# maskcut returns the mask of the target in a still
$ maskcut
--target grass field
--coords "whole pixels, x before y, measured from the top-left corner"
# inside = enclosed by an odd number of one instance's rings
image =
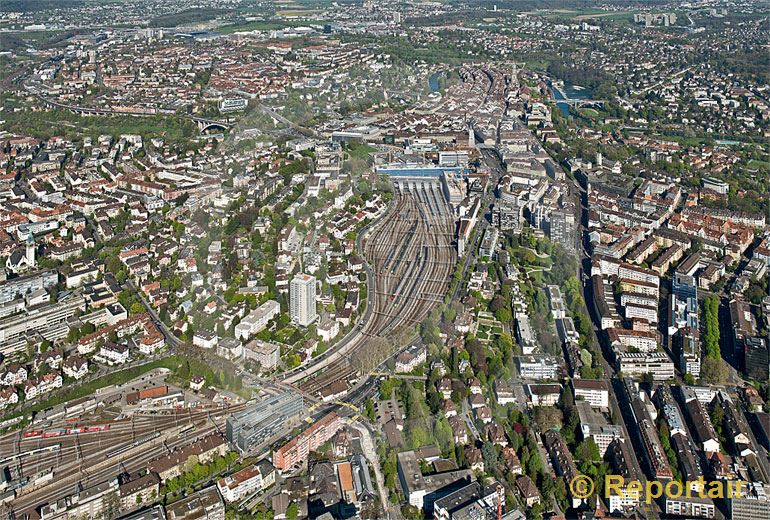
[[[581,114],[585,115],[587,117],[592,118],[596,118],[599,116],[599,112],[597,110],[590,108],[583,108],[581,109],[580,110]]]
[[[376,151],[376,149],[364,143],[357,143],[355,144],[351,144],[348,150],[348,152],[351,158],[364,159],[367,157],[370,152]]]
[[[170,141],[180,142],[191,138],[197,134],[197,128],[193,122],[180,117],[160,115],[143,117],[137,117],[125,115],[103,116],[96,117],[75,114],[66,110],[24,111],[12,112],[13,103],[9,102],[1,116],[5,121],[4,128],[9,131],[22,134],[31,134],[43,138],[49,138],[55,135],[59,135],[69,139],[76,140],[83,136],[96,136],[107,133],[111,135],[128,134],[142,134],[145,138],[156,137],[163,137]]]
[[[749,161],[748,166],[751,168],[753,168],[770,169],[770,162],[757,160],[753,159]]]

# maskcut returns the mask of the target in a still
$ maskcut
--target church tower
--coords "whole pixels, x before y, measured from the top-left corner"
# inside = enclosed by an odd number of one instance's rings
[[[28,268],[34,268],[36,264],[35,263],[35,249],[36,249],[34,237],[30,230],[26,242],[26,261]]]

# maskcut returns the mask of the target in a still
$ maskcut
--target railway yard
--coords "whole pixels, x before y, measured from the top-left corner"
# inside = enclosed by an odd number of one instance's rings
[[[43,430],[32,428],[11,432],[0,437],[0,461],[10,469],[14,480],[25,484],[18,489],[12,508],[16,513],[44,502],[52,503],[77,491],[106,481],[119,474],[136,472],[147,467],[147,462],[220,430],[229,414],[241,409],[243,404],[217,410],[185,410],[136,414],[131,417],[98,424],[76,420],[63,420]]]
[[[359,374],[352,360],[354,353],[367,348],[375,341],[393,342],[391,338],[419,323],[444,296],[456,261],[456,253],[452,243],[454,232],[454,217],[438,188],[406,188],[397,191],[387,213],[363,238],[363,253],[370,267],[373,278],[370,282],[371,300],[368,320],[363,320],[348,341],[344,341],[332,351],[327,352],[325,358],[289,376],[285,382],[296,383],[306,394],[315,394],[337,381],[355,379]]]

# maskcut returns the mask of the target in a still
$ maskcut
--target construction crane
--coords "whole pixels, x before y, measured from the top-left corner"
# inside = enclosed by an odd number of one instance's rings
[[[497,520],[502,520],[502,494],[503,490],[502,486],[498,483],[496,488],[497,492]]]

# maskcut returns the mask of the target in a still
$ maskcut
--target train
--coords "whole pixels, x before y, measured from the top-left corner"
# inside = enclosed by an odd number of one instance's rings
[[[161,433],[157,432],[153,432],[142,436],[138,438],[132,443],[109,452],[105,455],[105,459],[110,459],[117,456],[121,455],[126,452],[141,445],[151,441],[159,437]]]
[[[84,426],[73,428],[49,430],[45,431],[39,430],[34,430],[23,433],[23,438],[47,438],[86,433],[110,430],[110,424],[102,424],[104,425]]]

